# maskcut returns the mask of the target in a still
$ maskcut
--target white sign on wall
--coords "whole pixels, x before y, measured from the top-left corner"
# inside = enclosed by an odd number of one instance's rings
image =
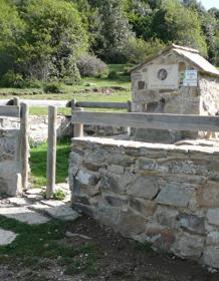
[[[197,87],[198,77],[198,75],[197,70],[185,70],[185,73],[183,82],[183,86],[192,87]]]
[[[178,65],[176,64],[171,64],[169,65],[150,65],[148,68],[148,89],[177,89],[179,85],[179,80]]]

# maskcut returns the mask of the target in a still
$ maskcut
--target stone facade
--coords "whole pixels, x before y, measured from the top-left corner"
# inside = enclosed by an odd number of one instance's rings
[[[197,51],[195,50],[173,45],[173,47],[163,51],[155,57],[149,60],[133,70],[131,74],[132,86],[132,111],[139,112],[166,113],[183,114],[217,115],[219,111],[219,72],[212,65],[199,55]],[[136,138],[139,139],[151,141],[151,140],[172,143],[180,139],[187,138],[196,138],[198,134],[187,132],[172,132],[148,130],[137,130]],[[185,72],[193,69],[197,74],[196,85],[188,86],[185,82]],[[201,136],[208,137],[213,135],[200,132]]]
[[[19,129],[0,129],[0,193],[4,193],[8,195],[14,196],[21,192],[21,177],[22,167],[20,159],[20,155],[19,134]]]
[[[156,144],[95,138],[74,139],[70,156],[69,177],[72,194],[72,203],[74,208],[91,216],[103,223],[112,227],[123,235],[142,242],[147,241],[153,245],[155,250],[172,253],[180,257],[192,259],[209,266],[219,268],[219,147],[209,147],[186,145],[179,146],[163,144]]]

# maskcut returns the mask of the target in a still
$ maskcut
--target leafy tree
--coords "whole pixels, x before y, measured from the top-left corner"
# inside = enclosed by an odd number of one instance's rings
[[[100,57],[108,61],[115,62],[121,62],[124,58],[123,53],[123,49],[127,43],[129,38],[132,34],[130,25],[124,11],[124,7],[122,2],[115,0],[102,0],[100,5],[99,10],[101,17],[102,24],[98,41],[95,47],[95,52],[100,55]]]
[[[170,42],[174,42],[178,44],[184,45],[188,45],[195,48],[199,49],[203,55],[207,56],[207,45],[202,31],[201,26],[200,20],[198,14],[193,10],[184,7],[176,0],[163,0],[162,4],[160,9],[155,12],[152,23],[153,36],[159,38],[166,43]]]
[[[128,62],[137,64],[143,61],[144,61],[150,56],[155,53],[156,53],[166,46],[165,45],[162,41],[161,41],[158,39],[148,40],[147,42],[144,40],[140,38],[135,38],[134,36],[130,38],[128,43],[124,50],[124,53],[126,57]]]
[[[81,14],[83,23],[84,23],[87,29],[89,38],[89,47],[91,52],[93,51],[100,37],[100,33],[102,26],[101,15],[100,17],[99,11],[96,5],[92,5],[86,0],[73,0],[71,1],[75,3],[78,10]]]
[[[41,0],[35,1],[33,0],[28,2],[24,16],[24,18],[27,24],[26,37],[26,42],[22,47],[24,55],[21,62],[23,66],[25,74],[32,76],[38,79],[43,79],[45,80],[51,77],[57,77],[58,79],[62,79],[66,77],[74,76],[76,59],[87,46],[87,36],[79,14],[75,7],[70,3],[64,0]]]
[[[24,34],[24,30],[25,26],[24,22],[20,18],[16,7],[12,5],[9,1],[5,0],[0,0],[0,77],[6,73],[9,69],[13,69],[15,67],[14,63],[16,58],[19,53],[19,45]]]

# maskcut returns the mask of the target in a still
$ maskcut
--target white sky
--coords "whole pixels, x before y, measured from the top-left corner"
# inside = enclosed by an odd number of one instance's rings
[[[219,9],[219,0],[201,0],[201,2],[204,6],[206,9],[211,9],[209,8],[215,7]]]

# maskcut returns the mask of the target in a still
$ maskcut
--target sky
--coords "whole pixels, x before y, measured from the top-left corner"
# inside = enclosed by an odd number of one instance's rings
[[[219,0],[201,0],[201,2],[206,9],[211,9],[209,8],[215,7],[219,9]]]

